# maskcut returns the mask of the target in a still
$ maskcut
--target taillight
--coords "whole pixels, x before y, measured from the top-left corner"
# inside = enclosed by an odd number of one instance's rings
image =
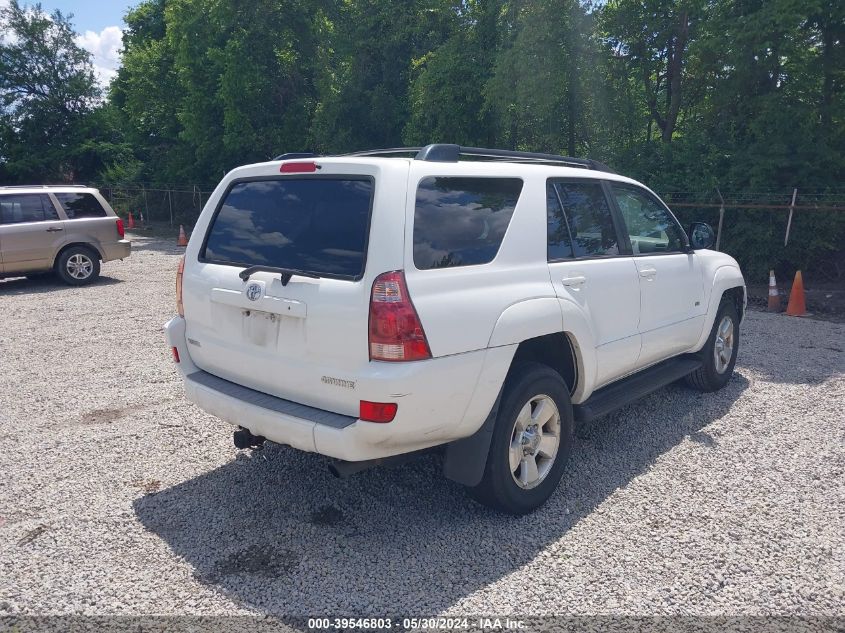
[[[395,403],[380,403],[365,401],[360,401],[359,416],[361,420],[380,423],[386,423],[390,422],[394,419],[399,406]]]
[[[120,238],[124,238],[125,236],[125,230],[123,221],[120,217],[116,219],[116,224],[117,232]]]
[[[180,358],[179,353],[177,347],[173,346],[172,349],[172,353],[173,359],[176,364],[180,363]]]
[[[392,271],[378,276],[373,284],[371,295],[369,317],[369,348],[371,360],[390,361],[411,361],[431,358],[431,352],[423,328],[408,292],[403,271]]]
[[[179,261],[176,279],[176,298],[177,312],[179,316],[184,317],[184,309],[182,299],[182,293],[183,279],[185,258],[183,255]]]

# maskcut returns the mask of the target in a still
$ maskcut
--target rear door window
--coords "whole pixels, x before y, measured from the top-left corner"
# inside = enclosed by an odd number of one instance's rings
[[[237,182],[228,191],[210,225],[200,257],[204,261],[244,267],[260,265],[302,270],[322,275],[343,278],[358,279],[363,276],[374,187],[374,179],[367,177],[345,177],[315,178],[311,177],[257,180]]]
[[[579,182],[559,181],[554,183],[556,195],[555,206],[549,200],[548,239],[550,260],[569,256],[569,252],[576,257],[600,257],[620,255],[618,239],[610,208],[602,186],[601,182]]]
[[[18,195],[6,195],[0,196],[0,224],[11,224],[27,222],[34,222],[52,220],[59,220],[58,215],[49,197],[43,194],[22,194]]]
[[[509,224],[522,189],[523,181],[517,178],[443,177],[426,177],[421,180],[417,189],[413,237],[413,254],[415,267],[420,270],[490,263],[495,258]]]
[[[69,220],[71,219],[106,217],[107,213],[95,196],[89,193],[58,193],[54,194],[59,201]]]

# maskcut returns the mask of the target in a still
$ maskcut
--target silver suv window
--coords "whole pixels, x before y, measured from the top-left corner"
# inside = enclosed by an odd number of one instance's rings
[[[414,238],[413,253],[416,268],[421,270],[489,263],[495,258],[509,224],[523,186],[523,180],[515,178],[442,177],[426,177],[420,181],[417,191],[413,234]]]
[[[48,196],[43,194],[19,194],[15,195],[0,195],[0,224],[8,224],[54,220],[59,220],[58,215]]]
[[[95,196],[89,193],[58,193],[54,194],[59,201],[66,214],[69,219],[76,219],[98,217],[106,217],[107,213]]]

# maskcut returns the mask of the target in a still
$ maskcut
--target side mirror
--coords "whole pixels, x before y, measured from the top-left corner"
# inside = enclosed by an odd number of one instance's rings
[[[694,222],[690,227],[689,231],[690,243],[691,249],[695,250],[712,248],[715,243],[715,233],[711,226],[706,223],[700,222]]]

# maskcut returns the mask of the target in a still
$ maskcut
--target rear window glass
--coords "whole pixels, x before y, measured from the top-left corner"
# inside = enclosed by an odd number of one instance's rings
[[[427,177],[421,180],[417,190],[414,226],[414,262],[416,267],[421,270],[489,263],[495,258],[508,226],[523,186],[522,179],[510,178]]]
[[[56,193],[55,195],[59,201],[69,219],[93,218],[98,217],[107,217],[107,212],[93,195],[89,193]]]
[[[242,266],[262,265],[302,270],[319,274],[349,278],[359,278],[363,275],[374,184],[370,178],[285,178],[236,183],[227,194],[209,229],[205,245],[201,255],[206,261]]]

